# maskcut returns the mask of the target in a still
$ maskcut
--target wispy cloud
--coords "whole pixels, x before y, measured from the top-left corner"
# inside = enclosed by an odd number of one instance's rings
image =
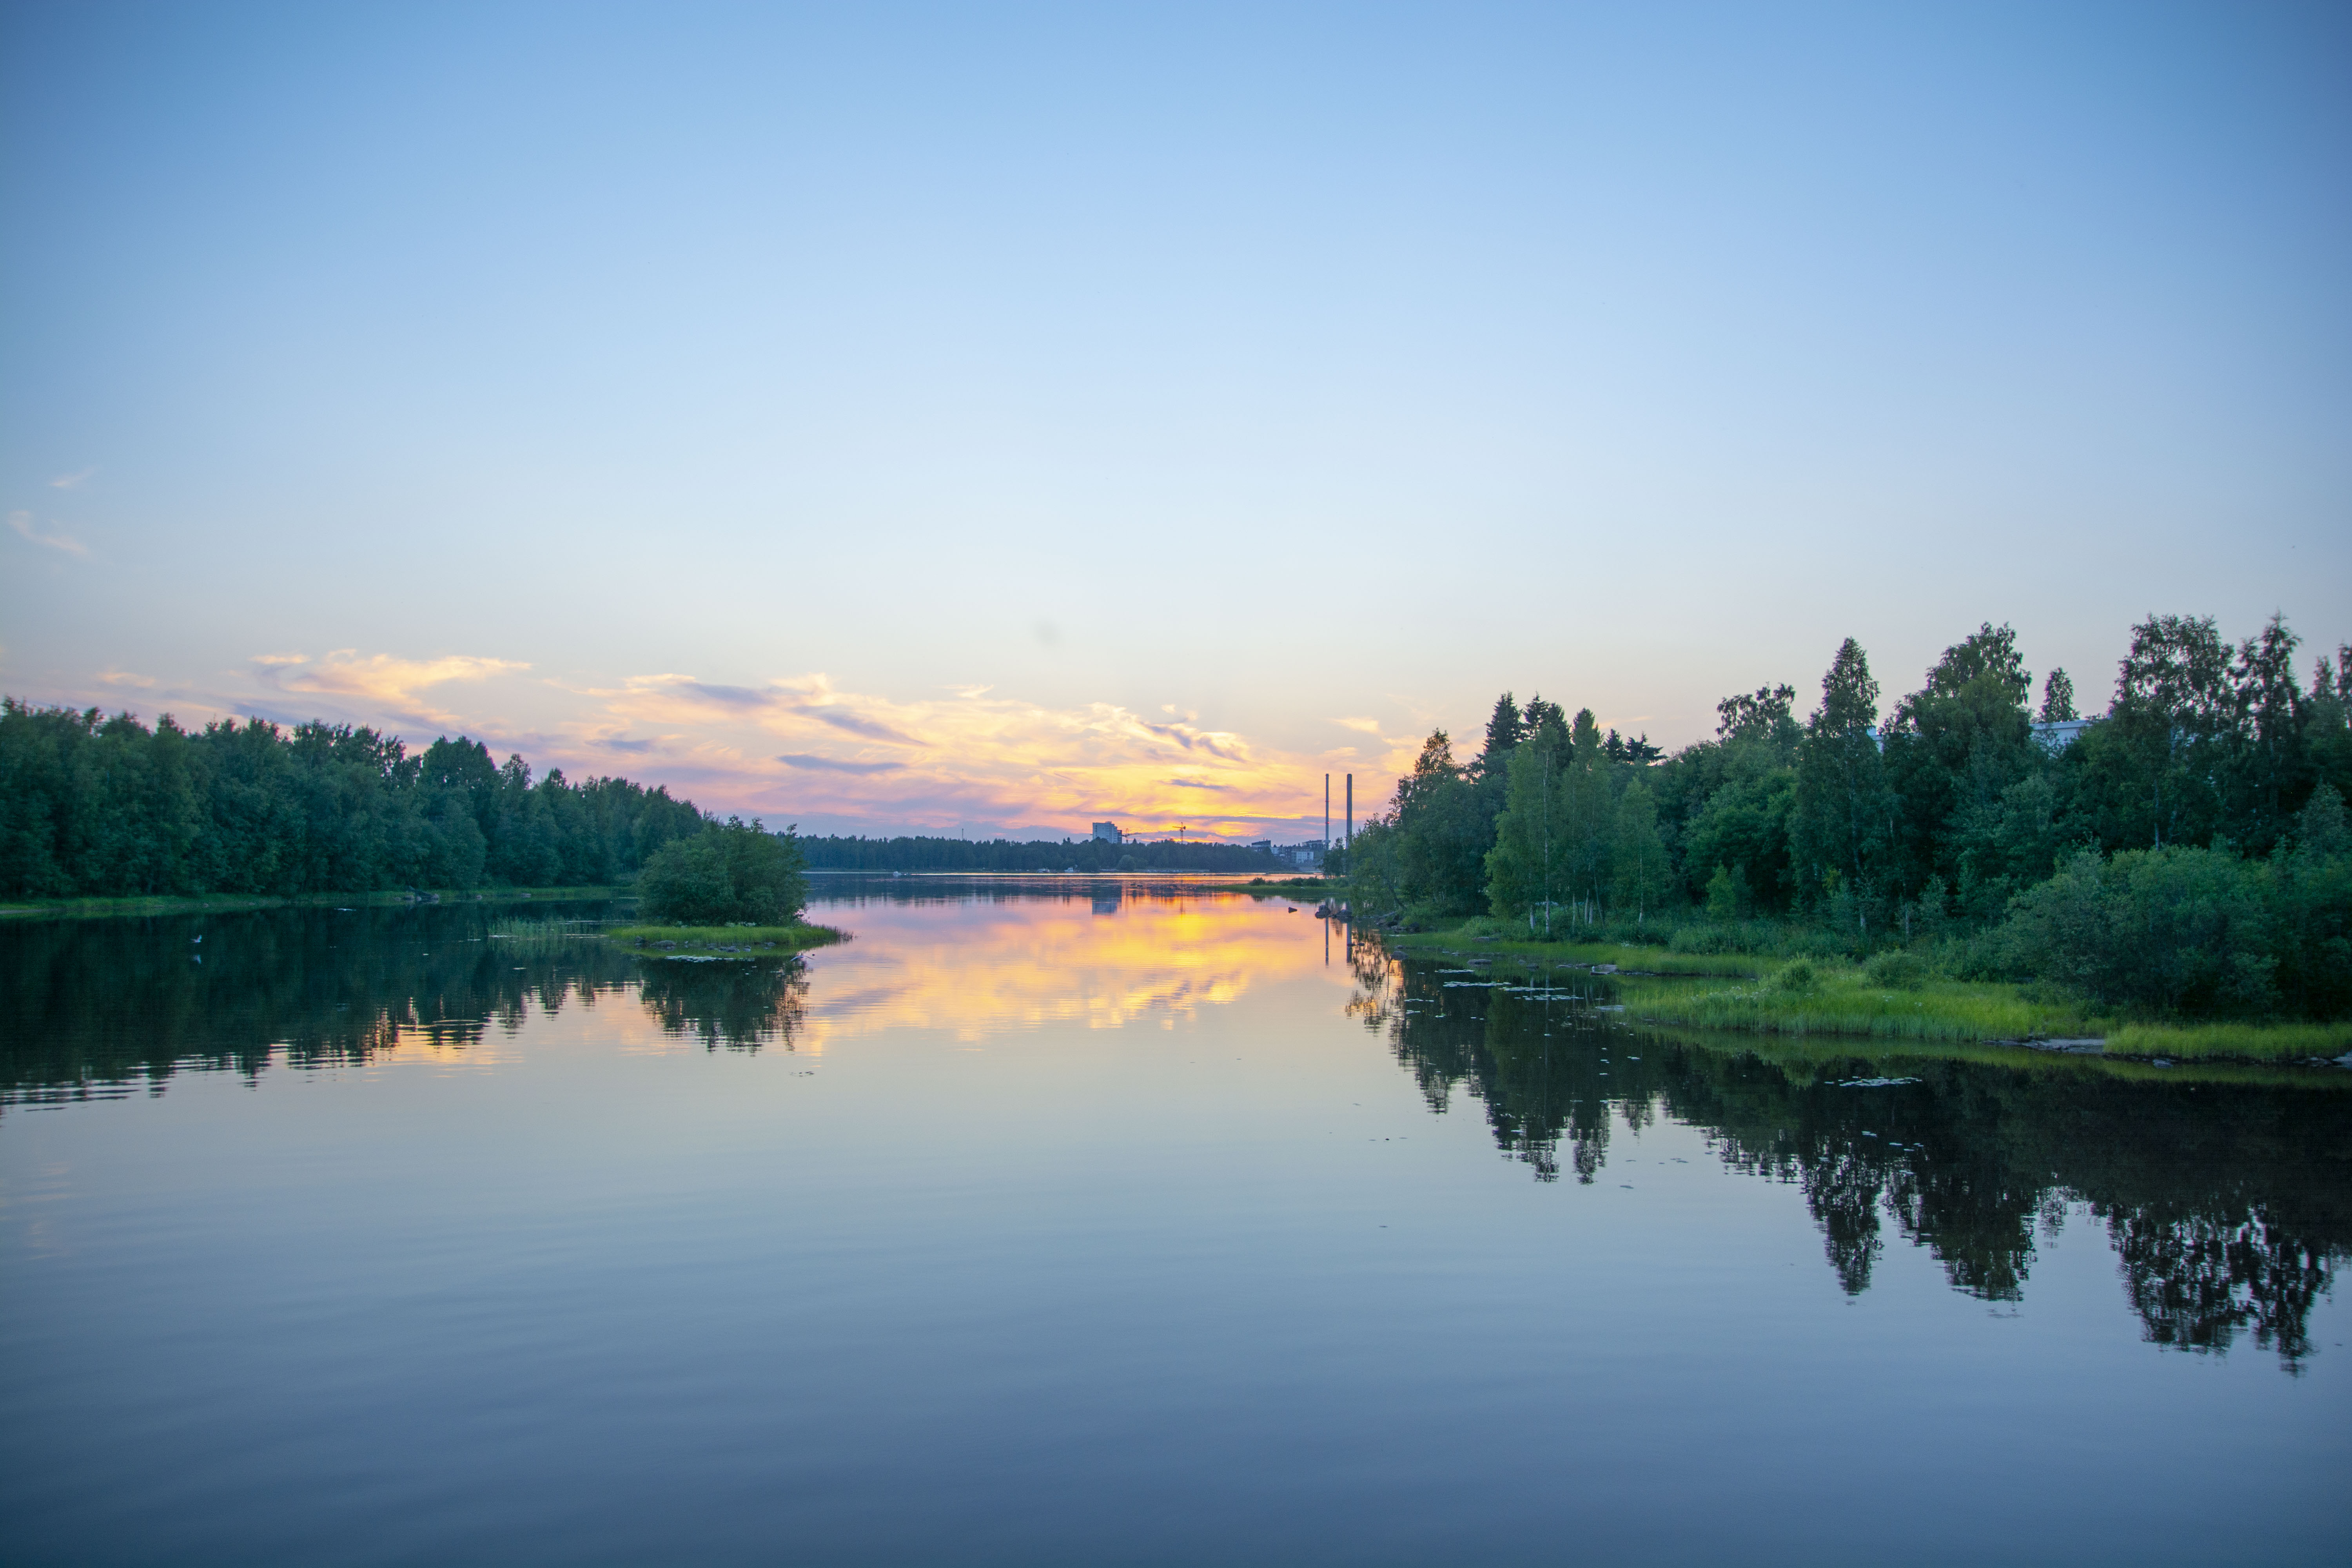
[[[30,511],[11,510],[7,515],[8,525],[19,535],[33,543],[56,550],[78,557],[87,557],[87,546],[62,531],[43,532]]]
[[[906,764],[888,761],[859,761],[836,759],[806,753],[782,753],[774,759],[791,768],[865,775],[903,770]]]
[[[76,472],[56,477],[47,481],[50,487],[63,490],[74,490],[100,471],[95,466]]]
[[[130,672],[116,670],[100,672],[98,678],[101,682],[113,687],[129,687],[142,689],[152,689],[157,686],[157,681],[152,678]]]
[[[425,701],[422,694],[428,689],[454,682],[473,682],[530,668],[528,664],[484,657],[456,655],[421,660],[380,654],[363,658],[353,649],[341,649],[313,661],[299,655],[276,654],[257,656],[252,661],[257,679],[274,691],[338,698],[348,710],[380,712],[399,720],[448,728],[464,728],[461,716]]]
[[[1330,721],[1340,726],[1377,737],[1381,737],[1381,727],[1377,720],[1366,717],[1341,717]]]
[[[1231,792],[1235,786],[1186,779],[1170,779],[1163,782],[1174,787],[1207,791]]]

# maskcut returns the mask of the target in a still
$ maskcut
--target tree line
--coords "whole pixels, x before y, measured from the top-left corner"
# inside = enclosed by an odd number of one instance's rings
[[[443,738],[418,752],[373,730],[314,721],[288,729],[262,721],[216,722],[192,732],[163,715],[152,729],[131,715],[33,705],[0,700],[0,896],[27,898],[224,893],[278,896],[420,887],[602,885],[627,879],[664,844],[702,832],[706,821],[692,804],[621,778],[593,777],[574,784],[557,769],[537,777],[520,755],[497,763],[481,742]]]
[[[870,871],[1066,872],[1103,873],[1120,871],[1262,872],[1278,865],[1267,852],[1244,846],[1215,842],[1114,843],[1095,839],[1016,841],[1001,838],[980,841],[940,837],[906,836],[884,837],[803,837],[798,841],[811,869]]]
[[[2343,800],[2352,794],[2352,647],[2316,659],[2306,687],[2293,668],[2299,640],[2280,616],[2233,647],[2209,618],[2163,616],[2136,625],[2106,710],[2083,721],[2065,671],[2049,673],[2039,706],[2012,628],[1986,624],[1943,652],[1920,686],[1885,711],[1864,650],[1850,637],[1835,650],[1812,713],[1799,720],[1793,686],[1775,684],[1722,700],[1716,736],[1659,759],[1610,744],[1589,710],[1498,698],[1476,756],[1458,763],[1444,730],[1433,734],[1384,810],[1357,834],[1347,871],[1360,912],[1407,921],[1487,912],[1557,935],[1655,921],[1769,919],[1808,922],[1856,949],[2002,927],[2006,948],[1980,946],[1975,963],[2064,975],[2105,1000],[2191,1010],[2287,1010],[2332,1016],[2352,1005],[2351,956],[2352,869]]]

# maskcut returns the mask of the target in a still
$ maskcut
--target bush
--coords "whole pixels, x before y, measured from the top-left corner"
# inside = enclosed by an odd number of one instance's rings
[[[1870,984],[1889,989],[1916,990],[1924,985],[1927,973],[1927,964],[1919,956],[1906,951],[1892,950],[1875,955],[1866,966],[1866,974]]]
[[[793,832],[770,834],[756,818],[749,825],[731,817],[725,826],[711,825],[698,835],[671,842],[647,860],[638,878],[641,919],[649,922],[714,926],[740,922],[761,925],[787,925],[797,921],[808,898],[803,856]]]
[[[1769,986],[1773,992],[1791,995],[1805,995],[1812,994],[1820,989],[1821,976],[1810,959],[1799,958],[1786,965],[1772,977]]]
[[[1740,947],[1738,933],[1731,930],[1715,926],[1687,925],[1675,931],[1666,945],[1671,952],[1697,955],[1713,955],[1738,952]]]
[[[2242,1014],[2264,1011],[2276,1002],[2274,923],[2267,898],[2268,868],[2242,861],[2226,850],[2171,847],[2124,852],[2103,863],[2094,852],[2077,857],[2051,880],[2016,898],[2000,936],[2006,965],[2021,977],[2059,983],[2106,1005],[2167,1013]]]

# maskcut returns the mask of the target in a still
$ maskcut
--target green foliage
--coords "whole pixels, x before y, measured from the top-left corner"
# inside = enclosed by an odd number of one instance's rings
[[[1705,926],[1685,926],[1674,931],[1667,943],[1670,952],[1686,954],[1718,954],[1746,951],[1737,932],[1717,927]],[[1727,874],[1719,873],[1728,889]]]
[[[1794,805],[1790,822],[1791,850],[1801,889],[1833,896],[1842,887],[1850,899],[1868,900],[1892,870],[1898,803],[1886,776],[1875,728],[1879,687],[1858,644],[1849,637],[1840,647],[1822,681],[1822,703],[1809,721],[1799,752]],[[1859,918],[1867,922],[1867,903],[1861,905]]]
[[[633,874],[646,854],[702,824],[692,805],[621,779],[593,778],[575,787],[557,771],[536,782],[519,756],[499,767],[478,742],[442,739],[415,756],[398,740],[346,726],[223,721],[189,734],[165,714],[152,730],[130,715],[44,708],[0,700],[0,896],[49,898],[231,893],[270,897],[417,887],[606,885]]]
[[[1478,908],[1488,828],[1475,786],[1454,762],[1449,736],[1441,729],[1429,737],[1411,775],[1400,780],[1392,805],[1383,819],[1392,851],[1396,896],[1402,903],[1443,915],[1465,912]]]
[[[1643,922],[1662,905],[1669,888],[1669,867],[1664,845],[1658,832],[1655,794],[1637,777],[1628,782],[1618,800],[1611,857],[1613,868],[1615,903],[1620,910],[1633,909],[1638,924]]]
[[[732,817],[725,824],[667,846],[647,860],[637,879],[641,918],[649,922],[717,927],[740,922],[761,926],[784,926],[795,923],[808,896],[804,863],[794,832],[770,834],[756,818],[751,824]]]
[[[1727,921],[1738,919],[1744,912],[1743,888],[1739,879],[1735,878],[1727,866],[1718,864],[1706,889],[1704,906],[1710,919]]]
[[[2043,700],[2038,718],[2043,722],[2071,721],[2077,719],[2072,681],[2063,668],[2053,668],[2046,678]]]
[[[1870,984],[1894,989],[1918,990],[1927,979],[1928,967],[1924,960],[1906,950],[1896,949],[1884,952],[1874,956],[1865,966],[1865,973]]]
[[[1569,891],[1574,858],[1569,830],[1570,817],[1563,774],[1553,760],[1558,735],[1542,734],[1520,743],[1508,759],[1507,805],[1496,825],[1495,843],[1485,858],[1487,892],[1495,915],[1508,918],[1540,910],[1547,920],[1553,907]]]
[[[1819,991],[1822,984],[1820,973],[1810,960],[1799,957],[1773,974],[1769,987],[1775,994],[1790,996],[1809,996]]]
[[[2018,900],[2002,933],[2011,971],[2074,987],[2102,1004],[2166,1013],[2254,1015],[2276,1005],[2277,931],[2265,867],[2242,861],[2226,850],[2191,847],[2127,851],[2106,861],[2086,852]]]

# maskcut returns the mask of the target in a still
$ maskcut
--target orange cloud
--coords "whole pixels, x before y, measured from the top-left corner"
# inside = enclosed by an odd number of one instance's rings
[[[262,683],[279,692],[332,696],[350,705],[377,710],[396,719],[446,728],[463,728],[461,716],[426,702],[421,695],[426,689],[453,682],[470,682],[530,668],[528,664],[475,656],[449,656],[425,660],[405,659],[380,654],[362,659],[354,649],[341,649],[315,661],[295,653],[257,656],[252,662]]]

